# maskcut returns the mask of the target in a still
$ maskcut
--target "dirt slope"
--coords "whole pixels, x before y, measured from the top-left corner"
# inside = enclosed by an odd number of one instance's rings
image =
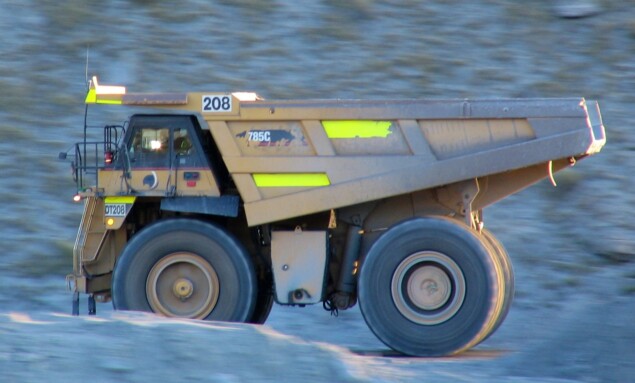
[[[635,374],[634,328],[635,307],[635,222],[631,214],[635,205],[635,137],[632,130],[635,81],[635,8],[629,3],[615,0],[567,2],[462,2],[298,1],[187,1],[176,7],[162,2],[126,0],[102,3],[9,0],[0,3],[0,53],[0,175],[0,287],[0,382],[70,381],[77,378],[99,382],[196,381],[357,381],[508,382],[543,381],[630,382]],[[57,155],[82,136],[87,45],[89,49],[89,74],[98,74],[103,83],[126,85],[131,91],[250,90],[269,98],[403,98],[556,97],[583,96],[600,101],[609,140],[603,152],[556,176],[558,188],[542,183],[485,210],[486,226],[507,246],[515,266],[518,290],[510,315],[498,332],[472,352],[457,358],[428,360],[377,356],[387,351],[366,328],[357,308],[332,318],[318,306],[301,309],[276,307],[266,326],[172,322],[139,314],[113,314],[107,305],[100,305],[98,318],[69,318],[70,296],[64,289],[64,275],[71,271],[70,254],[82,207],[69,201],[74,191],[67,164],[56,162]],[[132,110],[92,108],[88,116],[96,126],[123,121]]]

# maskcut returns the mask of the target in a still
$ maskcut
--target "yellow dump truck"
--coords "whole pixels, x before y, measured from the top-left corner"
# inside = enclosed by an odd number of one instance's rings
[[[85,202],[74,250],[74,270],[67,280],[74,291],[73,312],[79,313],[79,293],[89,294],[89,313],[95,313],[95,301],[112,301],[115,309],[150,311],[166,316],[210,320],[264,323],[274,302],[283,305],[323,304],[327,310],[344,310],[358,303],[369,328],[390,348],[409,355],[433,356],[455,354],[478,344],[496,330],[508,312],[515,291],[512,265],[504,248],[484,226],[483,208],[600,151],[606,139],[597,102],[583,99],[396,100],[266,100],[253,93],[188,93],[134,94],[119,86],[102,86],[93,77],[85,100],[87,104],[126,105],[155,112],[133,114],[123,125],[106,125],[92,142],[91,128],[85,123],[84,139],[59,158],[71,157],[78,193],[76,198]]]

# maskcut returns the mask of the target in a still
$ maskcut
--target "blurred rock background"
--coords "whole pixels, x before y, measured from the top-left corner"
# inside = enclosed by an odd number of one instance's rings
[[[611,312],[611,318],[600,317],[596,322],[601,326],[612,319],[635,316],[635,245],[634,194],[635,137],[632,128],[635,97],[635,9],[629,1],[601,0],[509,2],[489,0],[469,1],[375,1],[192,0],[175,3],[150,0],[81,1],[5,0],[0,3],[0,207],[0,311],[49,312],[70,310],[70,295],[64,291],[64,275],[70,272],[72,247],[82,208],[70,200],[75,191],[68,163],[59,162],[56,155],[81,138],[87,75],[98,75],[102,84],[125,85],[131,92],[198,91],[254,91],[266,98],[409,98],[582,97],[599,100],[609,141],[602,153],[556,175],[557,189],[545,181],[485,210],[486,224],[508,248],[517,271],[517,297],[507,322],[492,339],[494,347],[525,349],[528,330],[540,341],[541,323],[552,322],[566,313]],[[286,308],[275,307],[271,324],[281,331],[320,341],[320,333],[293,323],[311,319],[288,319]],[[96,126],[124,121],[133,110],[106,107],[89,110],[89,122]],[[567,378],[586,373],[573,369]],[[345,346],[360,344],[354,336]],[[611,310],[596,309],[611,304]]]

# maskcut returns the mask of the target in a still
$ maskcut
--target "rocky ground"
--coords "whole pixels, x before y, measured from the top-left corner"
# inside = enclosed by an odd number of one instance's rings
[[[635,205],[633,107],[635,100],[635,10],[629,3],[612,0],[561,2],[467,2],[299,1],[187,1],[177,7],[154,1],[121,0],[101,3],[8,0],[0,3],[0,27],[2,31],[0,70],[0,248],[0,382],[31,382],[82,379],[100,382],[195,381],[391,381],[630,382],[635,374],[635,271],[632,209]],[[67,164],[56,162],[57,155],[81,137],[87,47],[90,74],[98,74],[103,83],[127,85],[131,91],[252,90],[267,98],[555,97],[580,96],[599,100],[609,140],[603,152],[556,176],[557,189],[545,182],[504,200],[485,211],[486,225],[506,246],[516,267],[516,299],[507,320],[497,333],[475,349],[459,357],[435,359],[407,358],[393,355],[369,332],[356,308],[333,318],[319,307],[301,309],[276,307],[265,326],[163,320],[146,314],[112,312],[107,304],[99,305],[98,317],[70,317],[70,295],[64,290],[64,275],[71,270],[70,253],[82,208],[69,202],[74,191]],[[98,125],[123,121],[132,110],[107,109],[90,111],[91,121]]]

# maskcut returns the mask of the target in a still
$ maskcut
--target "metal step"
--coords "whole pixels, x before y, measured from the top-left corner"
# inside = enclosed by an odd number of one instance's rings
[[[75,275],[82,275],[82,264],[91,262],[95,260],[104,241],[107,231],[103,221],[104,217],[104,203],[103,199],[94,197],[89,197],[85,199],[84,210],[80,224],[73,251],[74,259],[74,271]]]

